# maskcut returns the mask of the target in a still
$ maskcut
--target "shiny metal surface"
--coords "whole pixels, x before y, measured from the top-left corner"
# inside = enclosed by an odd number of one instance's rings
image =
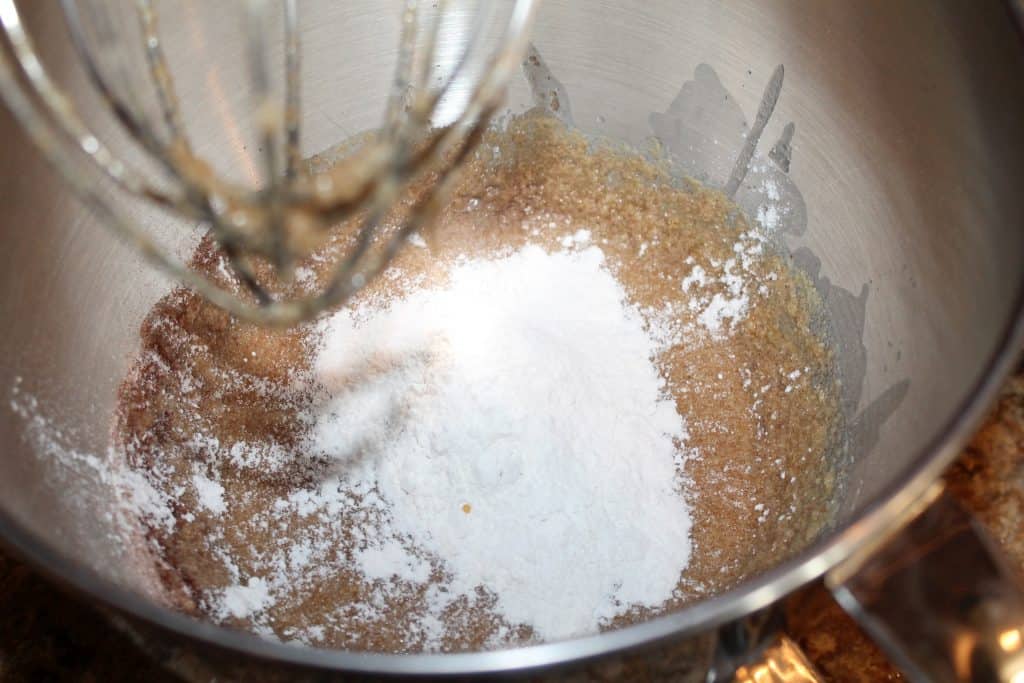
[[[617,653],[631,647],[676,644],[765,606],[825,572],[886,531],[930,485],[963,445],[1024,340],[1024,194],[1018,190],[1024,169],[1024,49],[1008,11],[1001,2],[731,2],[655,0],[604,1],[546,0],[539,13],[534,42],[572,98],[572,114],[580,128],[641,144],[652,133],[651,120],[671,120],[671,104],[702,62],[710,66],[750,121],[776,65],[785,65],[786,82],[763,138],[762,152],[782,137],[786,123],[796,124],[790,175],[806,205],[807,231],[786,241],[820,260],[819,281],[835,286],[837,325],[864,329],[837,349],[847,371],[847,398],[854,427],[865,425],[835,530],[795,557],[719,596],[634,627],[567,641],[507,651],[452,655],[394,656],[326,651],[276,644],[174,614],[143,597],[149,580],[127,563],[103,516],[110,492],[87,471],[57,469],[25,418],[0,409],[5,452],[0,465],[0,532],[34,563],[147,630],[202,643],[229,661],[239,654],[292,665],[374,672],[477,672],[522,670]],[[170,286],[102,232],[41,163],[4,114],[2,251],[0,255],[0,318],[4,325],[0,390],[37,398],[40,412],[63,429],[63,444],[83,453],[105,453],[118,381],[128,366],[144,311]],[[325,3],[315,22],[303,24],[306,63],[321,76],[306,93],[306,155],[377,123],[393,65],[397,8],[368,2]],[[223,136],[219,112],[234,112],[248,103],[228,65],[181,93],[183,116],[206,155],[223,161],[225,172],[245,176],[256,148],[244,136]],[[226,63],[242,43],[227,25],[194,20],[217,3],[184,2],[164,41],[186,46],[166,52],[180,70]],[[50,3],[22,3],[50,66],[73,90],[85,82]],[[512,88],[510,104],[515,111],[532,103],[526,81]],[[346,44],[331,39],[337,21],[358,38]],[[160,216],[144,214],[157,231],[170,235]],[[192,241],[173,237],[175,249],[186,254]]]
[[[965,681],[1016,682],[1024,678],[1024,592],[1014,570],[1002,560],[994,542],[951,498],[942,496],[938,485],[901,531],[878,546],[857,553],[828,575],[827,581],[842,606],[856,618],[912,680],[954,683]]]
[[[737,683],[821,683],[825,680],[794,642],[785,636],[780,636],[776,642],[765,651],[761,662],[739,668],[733,680]]]

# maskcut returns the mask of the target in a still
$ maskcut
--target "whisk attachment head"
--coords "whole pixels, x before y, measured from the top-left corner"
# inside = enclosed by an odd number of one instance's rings
[[[120,154],[85,122],[71,94],[50,77],[14,0],[0,0],[0,95],[40,151],[99,220],[133,245],[151,262],[240,319],[266,325],[292,325],[344,302],[385,268],[409,236],[428,225],[443,206],[457,178],[457,170],[477,144],[502,101],[505,87],[524,55],[538,0],[470,3],[471,25],[454,51],[441,26],[454,13],[453,0],[439,0],[434,8],[409,0],[402,9],[396,67],[380,128],[355,152],[325,168],[314,168],[302,158],[302,32],[298,0],[237,0],[250,119],[259,146],[260,180],[251,186],[225,176],[194,145],[182,111],[174,69],[165,48],[156,1],[61,0],[70,36],[90,83],[115,121],[118,135],[130,141],[134,155]],[[235,283],[227,286],[190,268],[156,240],[150,228],[124,206],[135,199],[156,207],[190,230],[201,225],[220,249]],[[323,287],[311,294],[274,286],[290,281],[296,264],[328,243],[333,228],[345,220],[357,222],[350,240],[331,265]],[[495,3],[509,7],[496,48],[480,46],[484,25],[493,18]],[[398,221],[384,221],[413,180],[418,192]],[[439,75],[435,69],[443,47],[449,68]]]

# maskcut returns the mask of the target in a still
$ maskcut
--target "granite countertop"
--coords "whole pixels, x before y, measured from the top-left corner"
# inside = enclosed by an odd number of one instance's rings
[[[58,590],[49,580],[0,551],[0,681],[78,680],[83,681],[122,681],[146,679],[152,683],[177,680],[152,661],[89,605]],[[952,493],[985,524],[1024,576],[1024,444],[1024,371],[1009,381],[986,422],[945,478]],[[813,586],[793,596],[786,605],[790,634],[804,649],[823,674],[833,681],[866,681],[903,680],[900,674],[819,586]]]

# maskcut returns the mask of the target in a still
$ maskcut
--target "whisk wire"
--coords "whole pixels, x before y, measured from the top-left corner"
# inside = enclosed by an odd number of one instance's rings
[[[136,0],[136,7],[143,38],[146,57],[151,79],[170,139],[182,145],[187,149],[189,148],[178,100],[170,70],[160,41],[156,15],[153,8],[151,0]]]
[[[283,197],[285,183],[291,184],[292,176],[285,176],[281,158],[284,145],[285,116],[284,105],[275,99],[270,79],[267,37],[270,31],[270,8],[267,0],[247,0],[247,58],[252,86],[252,105],[264,168],[265,187],[261,203],[265,211],[269,240],[269,251],[274,267],[281,271],[287,271],[283,278],[290,279],[291,262],[290,253],[285,247]]]
[[[298,12],[296,0],[284,0],[285,52],[285,110],[286,146],[286,165],[285,174],[287,178],[294,179],[298,173],[301,165],[301,103],[300,94],[301,72],[301,41],[298,29]]]
[[[401,17],[401,23],[397,62],[395,73],[387,103],[384,119],[385,123],[383,139],[393,141],[398,131],[412,84],[416,36],[418,23],[417,0],[405,0]]]

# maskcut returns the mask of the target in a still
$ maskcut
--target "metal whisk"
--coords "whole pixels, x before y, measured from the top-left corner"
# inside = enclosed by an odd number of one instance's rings
[[[70,35],[91,82],[129,138],[162,172],[158,179],[114,152],[81,118],[70,95],[48,76],[14,0],[0,0],[0,19],[4,39],[0,48],[0,94],[40,151],[99,219],[138,248],[147,259],[239,318],[270,325],[291,325],[345,301],[387,266],[409,235],[428,224],[443,205],[461,164],[482,136],[525,52],[537,0],[513,0],[498,48],[483,55],[476,39],[488,14],[484,0],[475,7],[475,29],[447,74],[439,79],[432,70],[437,58],[441,22],[451,0],[441,0],[430,21],[416,0],[405,4],[395,77],[381,128],[362,149],[326,171],[310,172],[301,157],[299,0],[237,0],[244,25],[246,65],[253,99],[253,121],[260,143],[264,182],[254,189],[225,179],[192,148],[180,108],[173,74],[164,51],[154,0],[133,0],[149,83],[158,105],[150,114],[123,84],[111,80],[109,63],[124,65],[126,32],[116,30],[103,3],[62,0]],[[189,268],[166,250],[102,188],[112,183],[124,196],[142,199],[192,225],[207,225],[241,286],[239,295]],[[360,219],[351,247],[338,258],[324,288],[315,294],[285,300],[265,286],[267,272],[287,283],[294,264],[324,244],[332,226],[352,216]],[[455,81],[473,71],[477,72],[468,96],[443,126],[435,125],[434,116]],[[412,181],[426,178],[427,185],[395,230],[382,231],[382,220]],[[269,53],[276,11],[282,13],[284,49],[283,93],[275,93]]]

